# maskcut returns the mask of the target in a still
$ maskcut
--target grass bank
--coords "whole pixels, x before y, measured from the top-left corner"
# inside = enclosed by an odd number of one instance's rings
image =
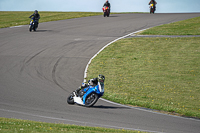
[[[88,79],[97,76],[100,72],[106,76],[105,87],[105,95],[103,98],[120,103],[135,106],[139,106],[154,109],[170,112],[177,113],[181,115],[200,118],[200,52],[200,37],[195,37],[191,38],[131,38],[118,41],[105,48],[97,57],[92,60],[88,70]],[[200,21],[200,17],[153,28],[143,32],[142,34],[157,34],[168,35],[169,31],[173,31],[174,25],[186,25],[181,28],[181,26],[174,32],[169,33],[178,35],[188,30],[191,34],[196,35],[196,29],[200,29],[200,23],[196,24],[197,28],[192,28],[189,26],[193,21],[198,22]],[[167,31],[165,27],[169,27]]]
[[[32,12],[18,12],[0,11],[0,28],[10,27],[14,26],[23,25],[28,25],[30,20],[28,17],[34,13]],[[40,23],[43,22],[54,21],[68,19],[84,17],[100,15],[102,15],[102,13],[98,12],[39,12],[40,16],[41,16]]]
[[[189,19],[182,21],[172,23],[168,24],[161,25],[156,27],[154,27],[150,29],[146,30],[139,34],[146,35],[200,35],[200,17],[196,17],[196,18]]]
[[[58,133],[64,132],[71,133],[145,133],[143,132],[137,131],[125,130],[121,129],[121,130],[116,129],[112,129],[96,127],[92,127],[80,126],[63,124],[59,124],[47,123],[39,122],[24,120],[15,119],[1,118],[0,116],[0,132],[3,133],[10,133],[19,132],[32,133],[30,132],[37,133],[41,133],[45,132]]]

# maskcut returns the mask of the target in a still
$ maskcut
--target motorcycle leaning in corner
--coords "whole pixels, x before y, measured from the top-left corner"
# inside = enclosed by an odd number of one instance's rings
[[[85,106],[86,107],[90,107],[94,105],[98,100],[99,98],[103,96],[104,92],[104,85],[105,75],[104,77],[101,73],[98,77],[99,78],[96,78],[89,80],[87,84],[83,83],[82,84],[80,88],[72,92],[67,98],[67,103],[70,104],[75,104],[75,103],[79,105]]]
[[[30,33],[33,29],[35,32],[38,26],[38,21],[33,18],[35,17],[31,18],[31,20],[29,25],[29,29]]]
[[[100,89],[99,85],[98,85],[94,87],[93,86],[89,86],[86,88],[82,90],[77,93],[74,90],[67,99],[68,104],[75,104],[75,103],[79,105],[82,105],[86,107],[90,107],[94,105],[98,100],[102,95],[103,97],[104,91],[105,90]]]
[[[104,14],[103,15],[105,18],[106,16],[109,17],[110,13],[109,7],[105,6],[102,8]]]
[[[37,20],[36,20],[33,18],[35,17],[31,18],[29,26],[29,29],[30,33],[33,29],[35,32],[38,26],[38,24]]]

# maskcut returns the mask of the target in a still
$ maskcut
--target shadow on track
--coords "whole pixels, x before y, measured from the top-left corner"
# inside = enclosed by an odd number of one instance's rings
[[[49,32],[53,30],[51,30],[37,30],[34,32]]]
[[[100,105],[98,106],[93,106],[89,108],[94,108],[107,109],[131,109],[127,107],[120,107],[108,106]]]
[[[116,16],[108,16],[111,17],[120,17],[118,16],[114,15]]]

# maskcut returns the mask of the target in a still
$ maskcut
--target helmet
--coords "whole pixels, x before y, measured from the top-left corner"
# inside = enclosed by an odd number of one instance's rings
[[[104,75],[100,74],[98,76],[98,80],[100,83],[104,83],[105,77]]]
[[[37,10],[34,11],[36,15],[38,12]]]

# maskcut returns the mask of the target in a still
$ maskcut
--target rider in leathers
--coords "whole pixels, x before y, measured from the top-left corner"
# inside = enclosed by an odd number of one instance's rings
[[[38,27],[40,16],[37,10],[33,11],[35,12],[28,18],[32,18],[33,16],[33,19],[36,23],[36,29]]]
[[[108,10],[109,8],[109,12],[110,14],[110,9],[111,6],[109,2],[107,1],[109,0],[106,0],[106,1],[103,6],[104,8],[104,6],[109,7]]]
[[[86,85],[86,83],[82,83],[82,85],[76,90],[74,91],[77,93],[81,90],[89,86],[95,86],[99,84],[99,87],[101,87],[101,89],[104,89],[104,84],[105,76],[101,74],[99,74],[97,78],[90,79]]]
[[[149,5],[152,4],[154,5],[154,8],[156,12],[156,6],[157,2],[155,0],[151,0],[149,3]]]

